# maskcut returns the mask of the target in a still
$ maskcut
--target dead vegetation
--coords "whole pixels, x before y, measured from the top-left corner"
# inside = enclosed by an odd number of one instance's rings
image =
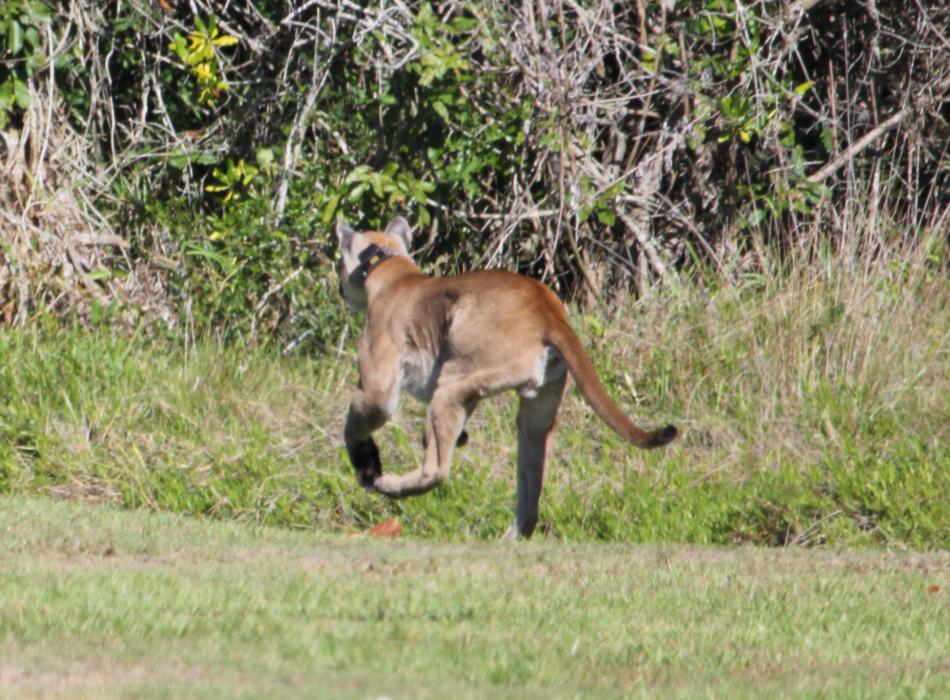
[[[50,115],[40,113],[38,100],[24,115],[22,128],[0,133],[4,181],[0,191],[0,299],[0,316],[5,324],[24,324],[39,312],[75,316],[89,321],[93,303],[104,309],[115,302],[152,318],[169,317],[168,301],[160,275],[149,269],[148,261],[132,259],[129,242],[114,232],[114,227],[100,216],[83,181],[87,174],[77,167],[87,145],[64,121],[52,125]]]

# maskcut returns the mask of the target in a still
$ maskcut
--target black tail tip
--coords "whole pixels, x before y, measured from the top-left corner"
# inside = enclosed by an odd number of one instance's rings
[[[663,446],[673,441],[678,435],[678,431],[676,427],[672,425],[669,425],[661,429],[655,431],[651,433],[649,442],[647,446],[649,448],[654,448]]]

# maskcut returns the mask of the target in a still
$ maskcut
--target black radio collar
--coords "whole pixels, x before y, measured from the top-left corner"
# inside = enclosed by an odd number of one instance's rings
[[[360,276],[363,280],[380,264],[387,259],[396,255],[392,250],[382,248],[375,244],[370,244],[359,254],[358,258],[360,262],[359,270]]]

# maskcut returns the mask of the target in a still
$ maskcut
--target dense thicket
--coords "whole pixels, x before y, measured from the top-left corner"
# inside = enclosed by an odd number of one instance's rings
[[[711,265],[727,278],[761,266],[766,247],[786,251],[828,244],[842,256],[867,255],[907,237],[945,245],[950,183],[950,5],[936,0],[799,1],[539,0],[353,2],[349,0],[94,2],[90,0],[7,0],[0,9],[0,320],[19,323],[44,310],[100,319],[144,316],[235,333],[279,337],[289,346],[325,338],[337,304],[320,303],[333,291],[323,263],[333,251],[329,225],[337,216],[370,227],[402,212],[419,226],[417,247],[426,263],[446,270],[500,264],[531,273],[587,300],[637,292],[696,264]]]

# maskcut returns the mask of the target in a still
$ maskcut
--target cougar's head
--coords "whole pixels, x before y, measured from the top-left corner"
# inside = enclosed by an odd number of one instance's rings
[[[405,218],[398,216],[391,221],[383,232],[373,231],[357,232],[342,220],[338,220],[336,228],[341,255],[337,268],[340,281],[340,291],[349,306],[356,311],[367,309],[367,302],[365,280],[370,271],[385,258],[396,256],[409,257],[410,227]]]

